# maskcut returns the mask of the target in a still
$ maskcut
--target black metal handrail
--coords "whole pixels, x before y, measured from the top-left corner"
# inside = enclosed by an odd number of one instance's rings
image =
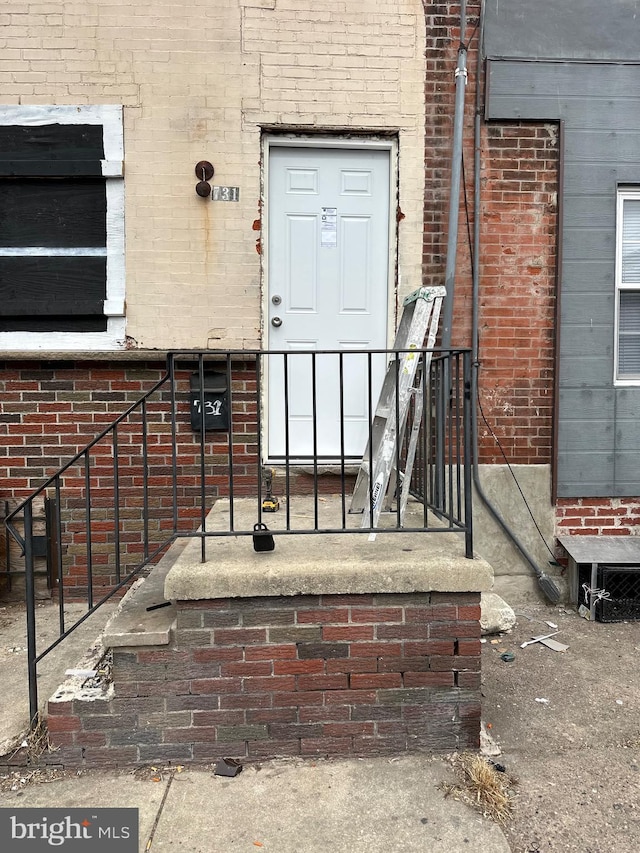
[[[206,560],[206,542],[210,537],[255,535],[255,526],[265,522],[266,472],[276,467],[283,510],[269,531],[273,536],[345,533],[456,533],[464,536],[466,557],[472,557],[470,386],[470,355],[468,350],[411,350],[420,365],[410,399],[422,402],[420,417],[414,420],[412,407],[403,418],[397,392],[390,404],[402,436],[414,429],[418,445],[409,490],[422,509],[407,521],[392,488],[387,498],[392,505],[379,524],[363,523],[348,510],[356,472],[367,459],[371,471],[379,387],[387,368],[398,383],[406,350],[380,350],[173,352],[167,356],[167,374],[10,513],[5,527],[24,553],[30,715],[34,721],[38,714],[37,665],[59,643],[161,555],[177,537],[200,537],[202,561]],[[43,495],[56,506],[46,536],[54,542],[55,566],[50,567],[56,588],[59,612],[59,637],[42,651],[37,650],[33,505]],[[82,596],[88,610],[70,626],[65,623],[64,602]],[[397,441],[393,465],[398,495],[406,462],[407,442]],[[311,503],[311,519],[300,525],[291,509],[303,492]],[[215,502],[224,499],[228,506],[228,523],[211,522],[208,515]],[[337,495],[329,518],[323,494]],[[248,515],[239,511],[248,503],[255,508]],[[369,484],[368,500],[373,506],[373,490]]]
[[[126,422],[133,413],[140,410],[144,413],[147,401],[169,381],[167,373],[139,400],[132,405],[7,515],[5,522],[6,529],[23,551],[25,562],[25,596],[27,631],[27,657],[30,718],[32,725],[38,716],[37,666],[40,661],[92,615],[100,607],[120,591],[153,558],[148,553],[148,543],[145,549],[145,560],[140,562],[123,576],[120,563],[119,520],[120,502],[114,502],[115,532],[115,561],[116,583],[96,601],[94,601],[93,586],[90,509],[91,505],[90,463],[91,451],[109,436],[113,438],[114,489],[117,498],[119,489],[117,471],[118,467],[117,436],[118,426]],[[62,533],[60,515],[57,514],[55,530],[48,532],[57,539],[58,546],[55,550],[59,625],[59,636],[41,652],[37,653],[36,615],[35,562],[33,550],[34,531],[33,518],[33,504],[38,497],[53,489],[59,507],[63,476],[84,459],[86,493],[85,506],[87,525],[86,551],[87,561],[87,611],[70,626],[66,626],[64,606],[65,602],[65,581],[63,571]],[[162,552],[173,539],[172,534],[164,544],[154,550],[154,555]],[[23,535],[16,525],[19,518],[23,520]]]

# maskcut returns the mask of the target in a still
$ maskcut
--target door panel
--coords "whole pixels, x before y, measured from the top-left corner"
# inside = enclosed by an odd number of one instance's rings
[[[270,160],[268,212],[269,236],[268,348],[272,350],[349,350],[385,348],[387,339],[389,200],[389,151],[360,149],[271,147]],[[295,357],[270,356],[268,368],[268,454],[272,459],[280,456],[340,458],[361,456],[368,436],[369,408],[368,380],[371,372],[374,406],[384,374],[386,359],[378,354],[369,361],[366,356],[306,355]]]
[[[317,308],[317,261],[314,240],[317,229],[316,216],[288,216],[286,220],[287,224],[287,251],[286,264],[292,273],[287,279],[287,312],[301,312],[306,311],[315,313]]]

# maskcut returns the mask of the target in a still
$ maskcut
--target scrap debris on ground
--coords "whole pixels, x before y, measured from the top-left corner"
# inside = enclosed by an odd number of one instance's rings
[[[48,783],[54,782],[64,778],[69,775],[69,771],[65,771],[57,768],[37,768],[30,770],[21,767],[21,769],[4,775],[0,775],[0,792],[18,792],[30,785]]]

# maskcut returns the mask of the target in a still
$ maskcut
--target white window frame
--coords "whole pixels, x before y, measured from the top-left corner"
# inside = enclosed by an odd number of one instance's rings
[[[620,317],[620,295],[623,291],[640,293],[640,282],[622,283],[623,224],[624,210],[624,202],[630,200],[640,202],[640,186],[636,187],[620,187],[617,192],[616,213],[616,251],[615,274],[615,315],[614,336],[615,340],[614,353],[614,386],[640,386],[640,374],[636,375],[621,376],[619,370]]]
[[[27,105],[27,106],[0,106],[0,126],[13,126],[63,124],[99,125],[103,128],[104,159],[101,163],[106,189],[106,298],[104,302],[104,314],[107,318],[107,330],[103,332],[0,332],[0,351],[82,351],[117,350],[125,348],[125,279],[124,192],[123,169],[124,150],[122,105],[79,105],[75,106]],[[96,250],[87,249],[88,254]]]

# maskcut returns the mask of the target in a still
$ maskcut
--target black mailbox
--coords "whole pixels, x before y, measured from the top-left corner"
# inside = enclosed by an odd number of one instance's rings
[[[197,373],[192,374],[190,378],[190,402],[191,426],[194,431],[200,431],[204,420],[204,426],[205,430],[229,431],[229,398],[226,373],[211,371],[203,374],[204,388],[201,392],[200,383],[201,374]],[[204,406],[204,419],[202,414],[202,406]]]

